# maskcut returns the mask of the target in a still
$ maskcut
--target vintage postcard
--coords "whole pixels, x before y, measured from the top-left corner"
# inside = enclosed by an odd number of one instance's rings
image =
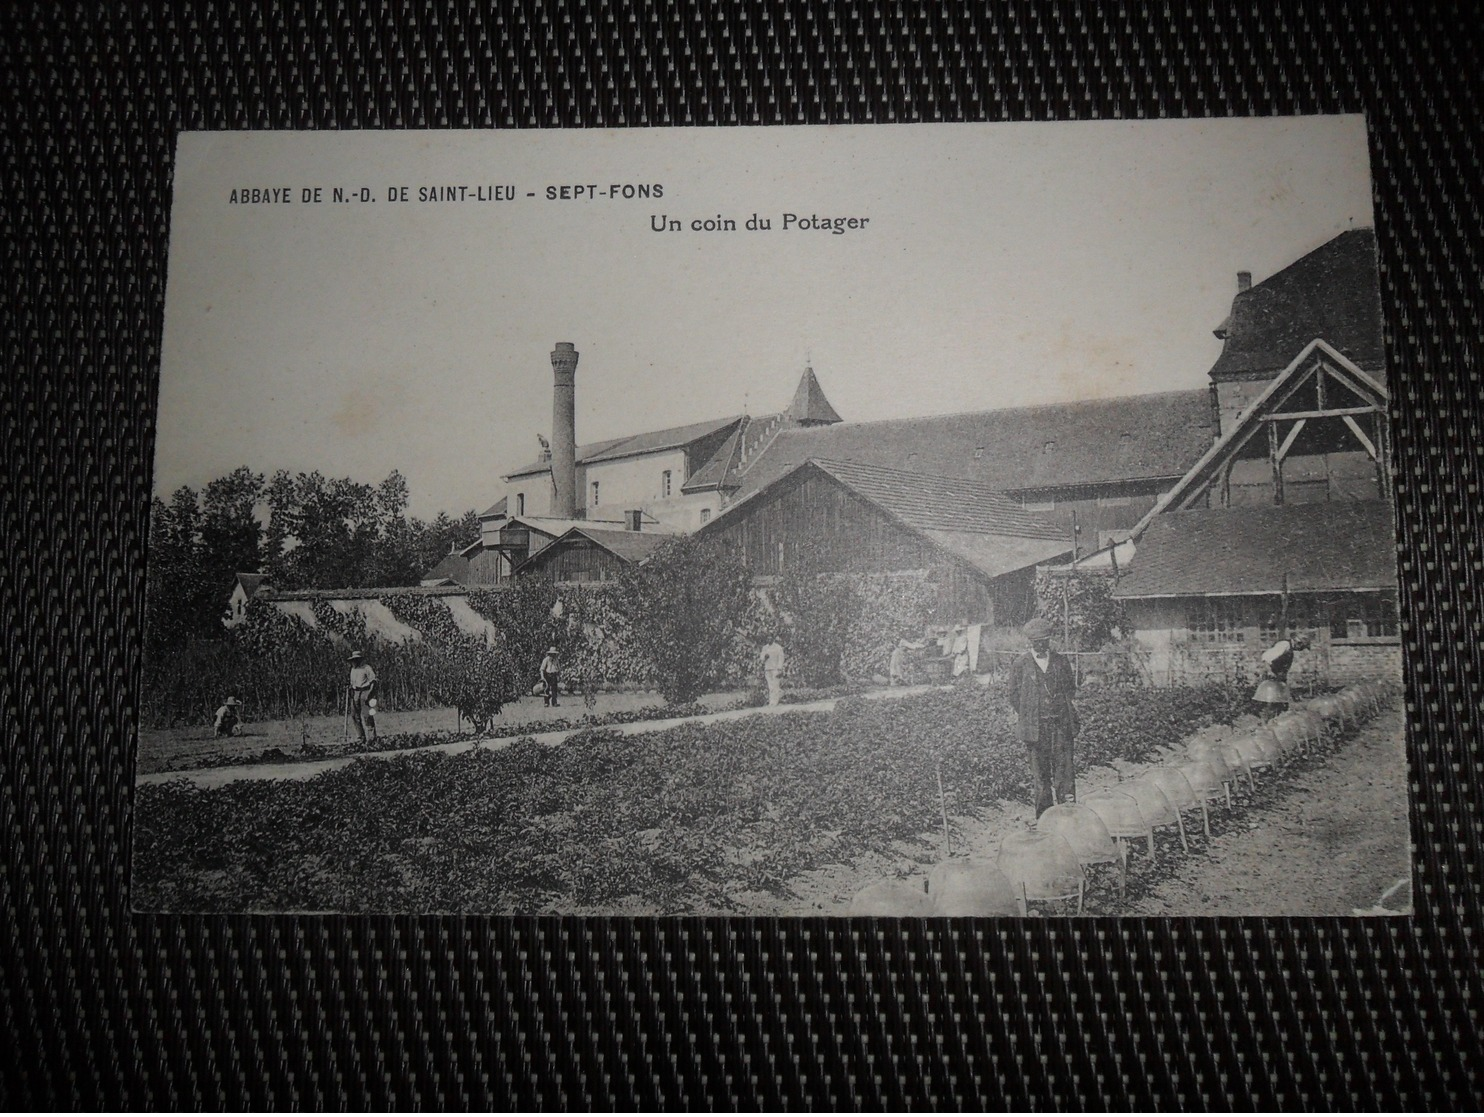
[[[132,903],[138,911],[956,917],[1408,914],[1411,894],[1389,404],[1365,123],[1359,116],[1290,119],[593,131],[183,134],[178,141],[161,368],[134,824]]]

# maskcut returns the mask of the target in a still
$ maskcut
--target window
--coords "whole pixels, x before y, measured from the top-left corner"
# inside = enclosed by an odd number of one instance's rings
[[[704,525],[709,522],[711,515],[711,509],[707,508],[701,508],[699,516],[700,523]]]
[[[973,455],[975,460],[980,460],[984,457],[985,446],[976,446]]]
[[[672,471],[664,470],[661,476],[661,496],[667,498],[671,496],[672,488]]]
[[[599,505],[599,481],[592,481],[590,484],[590,505],[595,508]]]
[[[1301,636],[1311,639],[1318,635],[1318,630],[1327,624],[1325,601],[1306,594],[1294,594],[1289,597],[1287,617],[1287,630],[1280,633],[1282,614],[1282,598],[1278,594],[1258,599],[1260,622],[1259,637],[1264,646],[1270,646],[1279,639]]]
[[[1243,609],[1245,600],[1240,597],[1203,597],[1190,599],[1187,609],[1187,630],[1192,641],[1208,644],[1244,643],[1245,639]]]
[[[516,515],[521,516],[525,514],[525,493],[516,493]]]
[[[1329,613],[1330,636],[1334,641],[1388,638],[1395,639],[1398,635],[1397,603],[1392,593],[1350,593],[1338,596],[1331,601]]]

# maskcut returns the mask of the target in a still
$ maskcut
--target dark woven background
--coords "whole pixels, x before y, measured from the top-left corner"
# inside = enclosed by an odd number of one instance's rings
[[[1229,17],[1226,4],[1173,3],[1174,16],[1059,14],[1023,1],[978,16],[882,0],[724,5],[697,16],[681,3],[502,4],[506,14],[471,17],[444,3],[390,0],[368,7],[226,1],[111,15],[68,4],[0,15],[4,142],[0,182],[6,287],[0,621],[10,633],[0,684],[5,732],[0,783],[0,1106],[852,1106],[1467,1106],[1479,1103],[1480,755],[1479,345],[1481,37],[1460,17],[1349,4]],[[1355,112],[1369,115],[1397,438],[1419,889],[1416,920],[957,922],[933,926],[832,922],[133,917],[128,912],[128,848],[145,543],[174,135],[181,129],[400,128],[783,124]]]

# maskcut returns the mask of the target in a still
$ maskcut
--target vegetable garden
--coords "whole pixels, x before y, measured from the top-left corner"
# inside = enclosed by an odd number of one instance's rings
[[[972,683],[895,700],[842,699],[833,712],[778,713],[628,736],[602,729],[582,733],[553,749],[525,740],[504,749],[362,761],[302,782],[244,781],[205,791],[183,780],[138,788],[135,813],[134,904],[141,910],[206,911],[280,910],[524,912],[727,912],[747,893],[783,894],[795,875],[931,832],[940,820],[939,771],[951,815],[1024,794],[1024,753],[1010,726],[1010,711],[998,693]],[[1089,690],[1078,703],[1085,728],[1077,749],[1079,765],[1141,759],[1197,727],[1232,719],[1246,708],[1246,688]]]

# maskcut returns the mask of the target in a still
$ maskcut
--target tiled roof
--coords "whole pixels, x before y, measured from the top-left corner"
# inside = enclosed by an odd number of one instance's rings
[[[544,560],[545,556],[552,555],[559,544],[569,541],[584,539],[610,552],[627,562],[636,563],[644,559],[668,539],[674,539],[673,535],[659,532],[635,531],[575,526],[544,547],[533,553],[517,567],[516,573],[520,573]]]
[[[1025,510],[1021,505],[980,482],[924,475],[861,463],[814,459],[811,463],[911,528],[944,532],[1015,536],[1021,538],[1068,542],[1066,529],[1059,521]]]
[[[1123,598],[1224,594],[1281,594],[1286,571],[1289,591],[1378,589],[1397,586],[1395,531],[1388,503],[1381,501],[1358,501],[1204,509],[1166,513],[1154,518],[1138,544],[1130,570],[1121,578],[1115,595]]]
[[[576,449],[576,463],[582,465],[662,450],[680,448],[739,421],[740,416],[731,416],[614,439],[581,445]],[[542,460],[524,466],[507,474],[507,478],[550,472],[550,460]]]
[[[445,554],[436,565],[423,576],[426,583],[446,578],[463,585],[469,581],[469,558],[461,552]]]
[[[1234,298],[1231,313],[1217,335],[1225,334],[1223,350],[1208,374],[1213,381],[1260,379],[1284,369],[1293,354],[1312,338],[1322,337],[1360,367],[1375,370],[1384,368],[1384,349],[1374,230],[1362,228],[1346,231]]]
[[[682,486],[682,491],[687,493],[715,489],[724,481],[728,473],[729,467],[737,455],[738,445],[749,425],[745,422],[740,424],[724,441],[711,458],[692,474]]]
[[[826,398],[812,368],[805,368],[788,412],[789,418],[799,423],[838,423],[842,419]]]
[[[635,531],[600,529],[579,529],[574,534],[579,534],[627,561],[632,562],[640,561],[669,539],[673,539],[674,535],[643,531]]]
[[[1071,544],[1068,539],[1028,538],[1015,536],[927,530],[922,533],[937,545],[958,556],[990,577],[994,577],[1062,557],[1070,557]]]
[[[862,463],[933,476],[973,479],[1000,491],[1047,489],[1112,482],[1179,478],[1211,444],[1215,433],[1208,390],[1199,389],[1058,404],[865,423],[846,423],[782,431],[741,476],[737,499],[760,489],[811,458]]]
[[[502,497],[478,516],[481,520],[492,519],[503,517],[507,514],[508,497]]]

